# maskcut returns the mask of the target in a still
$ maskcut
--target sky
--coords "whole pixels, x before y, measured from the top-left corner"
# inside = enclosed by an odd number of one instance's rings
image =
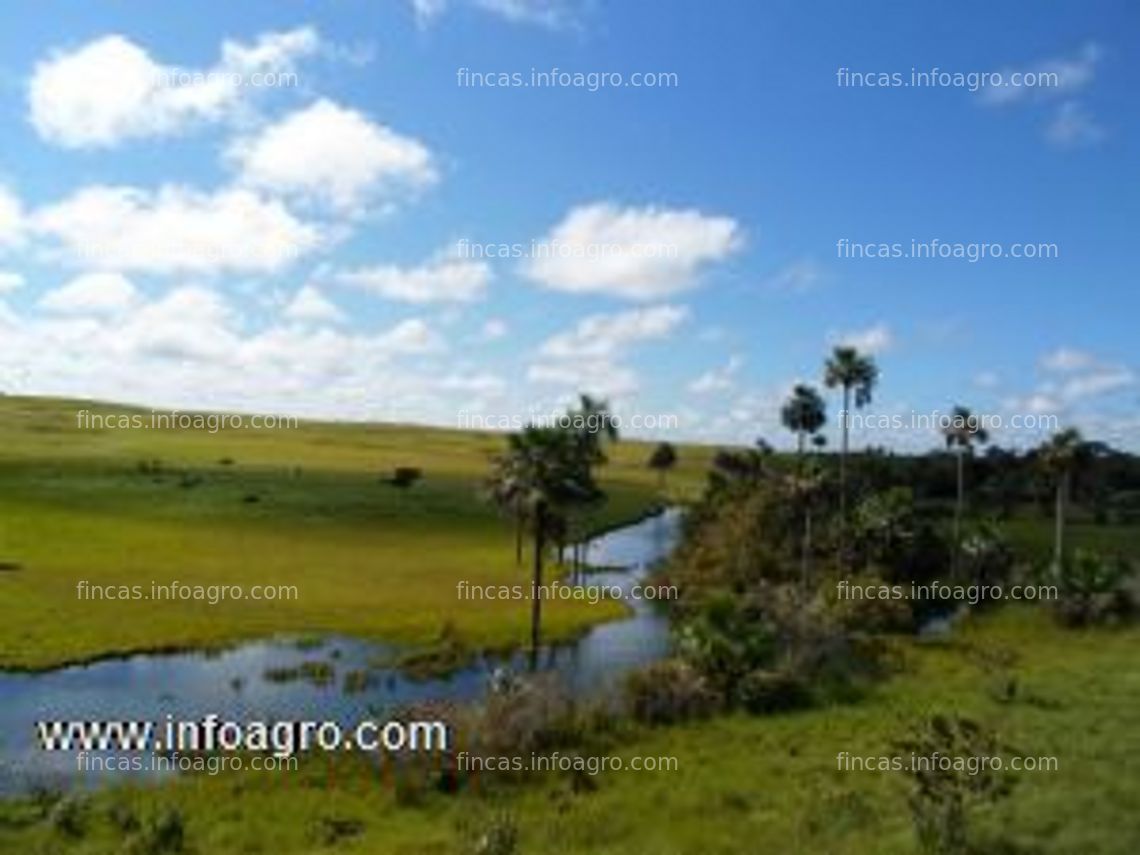
[[[607,398],[629,435],[698,442],[793,444],[779,422],[779,405],[796,383],[821,385],[824,356],[839,343],[873,354],[882,373],[871,404],[855,421],[855,442],[918,450],[941,443],[933,420],[959,403],[988,418],[994,442],[1025,448],[1063,425],[1130,450],[1140,450],[1136,226],[1140,219],[1139,7],[1133,2],[894,4],[565,0],[420,0],[155,4],[45,0],[31,10],[0,10],[0,389],[9,393],[65,395],[170,407],[473,426],[545,417],[584,391]],[[828,438],[836,440],[837,394],[821,388],[830,403]]]

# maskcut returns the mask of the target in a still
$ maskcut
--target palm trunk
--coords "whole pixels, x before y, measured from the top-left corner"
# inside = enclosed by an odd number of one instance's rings
[[[537,670],[539,649],[541,638],[541,592],[543,581],[543,553],[545,537],[546,514],[544,504],[540,502],[536,505],[534,517],[534,545],[533,564],[534,574],[532,588],[531,633],[530,667],[532,671]]]
[[[523,559],[523,539],[524,519],[521,512],[516,512],[515,521],[515,550],[516,566],[520,566]]]
[[[1054,562],[1054,572],[1059,574],[1063,565],[1064,555],[1064,531],[1066,504],[1066,495],[1068,491],[1069,476],[1066,471],[1058,481],[1056,490],[1055,513],[1055,539]]]
[[[847,560],[847,480],[846,475],[849,444],[849,426],[850,386],[844,384],[843,389],[842,434],[840,465],[840,559],[841,566],[845,567]]]
[[[811,546],[812,518],[811,509],[809,506],[805,508],[805,523],[802,547],[801,566],[801,585],[805,591],[808,587],[810,574],[809,569]]]
[[[959,580],[961,536],[961,520],[964,501],[964,450],[960,449],[958,453],[957,466],[957,493],[954,520],[952,573],[952,577],[955,581]]]

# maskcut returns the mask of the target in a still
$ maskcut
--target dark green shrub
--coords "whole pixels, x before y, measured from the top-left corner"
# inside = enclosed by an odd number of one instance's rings
[[[921,724],[894,746],[904,759],[903,771],[911,780],[911,789],[908,799],[917,836],[924,851],[948,855],[969,852],[969,812],[979,805],[994,803],[1008,795],[1014,783],[1013,777],[979,761],[1001,756],[1007,749],[992,731],[969,719],[957,716],[936,715]]]
[[[764,714],[781,712],[808,707],[812,701],[812,692],[806,679],[801,675],[784,670],[771,670],[757,669],[746,675],[740,682],[737,688],[737,700],[744,709],[753,714]]]
[[[668,724],[709,715],[721,705],[721,697],[709,684],[708,680],[689,663],[678,659],[668,659],[634,672],[627,678],[625,693],[630,712],[637,721],[649,724]]]
[[[406,489],[412,486],[422,478],[423,474],[422,470],[416,467],[405,466],[395,467],[389,482],[391,485],[401,489]]]
[[[1060,568],[1057,580],[1059,591],[1056,612],[1060,621],[1069,626],[1080,626],[1126,620],[1134,617],[1137,605],[1135,593],[1131,586],[1135,568],[1123,556],[1108,557],[1079,548]]]

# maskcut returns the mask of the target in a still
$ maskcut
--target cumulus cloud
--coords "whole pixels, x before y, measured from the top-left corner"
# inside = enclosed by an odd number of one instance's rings
[[[128,310],[138,301],[139,295],[133,283],[119,273],[100,272],[80,275],[59,288],[46,292],[37,304],[46,311],[63,314],[100,315],[118,315]]]
[[[302,323],[339,323],[345,320],[345,314],[318,289],[307,284],[299,290],[284,308],[282,314],[286,319]]]
[[[576,207],[544,237],[534,242],[532,256],[524,266],[524,274],[540,285],[556,290],[577,293],[604,293],[637,300],[651,300],[693,288],[703,267],[730,256],[742,243],[740,226],[732,218],[707,216],[698,211],[652,207],[626,208],[603,202]]]
[[[705,394],[728,391],[734,387],[736,374],[743,363],[741,357],[733,355],[725,365],[706,371],[691,382],[688,387],[689,391],[695,394]]]
[[[24,214],[21,201],[10,191],[0,184],[0,250],[13,246],[20,242],[23,233],[24,223]]]
[[[126,140],[175,134],[197,121],[216,121],[228,115],[257,90],[261,75],[290,73],[298,59],[315,51],[320,43],[316,32],[307,27],[286,32],[265,33],[251,43],[224,41],[219,61],[210,68],[194,69],[158,62],[141,46],[119,34],[103,36],[70,51],[61,51],[36,65],[28,87],[29,117],[41,138],[68,148],[113,147]]]
[[[632,347],[640,343],[667,338],[688,318],[688,310],[683,306],[661,305],[612,314],[597,314],[584,317],[570,330],[552,336],[540,346],[537,361],[529,367],[527,377],[531,382],[553,384],[567,387],[572,391],[587,391],[609,396],[619,396],[632,393],[638,386],[637,373],[617,361]]]
[[[1026,100],[1043,100],[1069,97],[1088,86],[1094,79],[1097,66],[1103,55],[1102,49],[1094,42],[1083,46],[1074,56],[1050,58],[1038,63],[1020,68],[1008,67],[1001,70],[1001,85],[987,85],[978,90],[978,96],[983,103],[994,106],[1003,106]],[[1032,81],[1037,85],[1023,85],[1028,81]]]
[[[432,155],[425,145],[374,122],[358,111],[321,99],[260,130],[257,134],[239,139],[228,148],[227,159],[239,169],[239,180],[246,185],[270,191],[322,201],[342,210],[355,210],[376,196],[423,188],[437,182],[438,174]]]
[[[353,269],[340,272],[335,276],[337,282],[358,288],[383,298],[418,304],[451,302],[456,303],[470,302],[483,297],[491,277],[491,269],[485,262],[443,258],[413,267],[402,267],[394,265],[380,265]]]
[[[497,340],[507,335],[509,328],[507,324],[504,320],[497,318],[489,318],[483,324],[480,331],[481,338],[487,341]]]
[[[584,4],[581,0],[457,0],[461,3],[514,23],[531,24],[550,29],[559,29],[576,25],[582,13]],[[418,24],[427,26],[440,18],[455,0],[409,0]]]
[[[161,273],[271,272],[281,270],[299,257],[311,252],[322,242],[318,228],[297,220],[281,202],[267,199],[247,189],[226,189],[210,194],[179,186],[165,186],[154,192],[124,186],[95,186],[84,188],[64,200],[35,211],[31,228],[55,243],[60,261],[80,268]]]

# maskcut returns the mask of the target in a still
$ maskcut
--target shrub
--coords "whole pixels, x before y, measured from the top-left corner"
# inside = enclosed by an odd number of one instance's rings
[[[1014,781],[1012,776],[975,761],[999,756],[1005,748],[992,731],[969,719],[957,716],[935,715],[893,745],[899,754],[920,758],[932,758],[932,762],[904,764],[904,771],[911,779],[911,790],[908,799],[917,836],[923,850],[936,853],[963,853],[968,851],[969,812],[977,805],[997,802],[1011,791]]]
[[[389,482],[391,485],[401,489],[406,489],[412,486],[422,478],[423,474],[422,470],[416,467],[404,466],[395,467]]]
[[[721,705],[720,695],[710,687],[708,680],[689,663],[678,659],[668,659],[634,672],[627,679],[625,689],[627,702],[631,714],[638,721],[649,724],[668,724],[708,715]]]
[[[55,802],[48,814],[48,823],[55,832],[70,837],[80,837],[85,833],[86,815],[86,803],[78,796],[66,796]]]
[[[748,674],[741,680],[737,690],[737,700],[744,709],[753,714],[764,714],[788,711],[809,706],[812,701],[812,693],[809,684],[803,676],[784,669],[773,670],[757,669]]]
[[[1136,609],[1135,593],[1130,586],[1135,568],[1130,562],[1120,556],[1108,557],[1079,548],[1070,560],[1066,561],[1059,570],[1058,582],[1059,594],[1056,610],[1059,620],[1067,626],[1082,626],[1128,619],[1134,616]]]
[[[504,811],[493,815],[484,821],[460,826],[460,834],[463,839],[462,851],[471,855],[516,855],[519,851],[519,832],[517,824],[513,816]]]

